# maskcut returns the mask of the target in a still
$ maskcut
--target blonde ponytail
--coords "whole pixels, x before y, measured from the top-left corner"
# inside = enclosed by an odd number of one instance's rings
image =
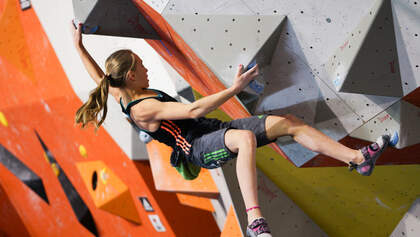
[[[110,83],[108,78],[106,75],[102,80],[99,86],[90,93],[88,101],[85,103],[77,110],[75,120],[76,123],[81,123],[84,129],[89,123],[93,123],[95,127],[95,134],[100,126],[101,126],[105,119],[107,114],[107,102]],[[103,109],[102,117],[98,118],[99,114],[102,109]]]
[[[103,77],[98,87],[90,93],[88,101],[81,106],[76,113],[75,120],[76,124],[81,123],[83,128],[92,123],[95,127],[95,133],[105,120],[107,113],[107,103],[109,88],[110,86],[120,88],[125,87],[125,80],[126,76],[129,71],[135,71],[136,60],[134,54],[129,50],[118,50],[109,56],[106,60],[105,64],[107,75]],[[103,110],[102,116],[100,117],[101,110]]]

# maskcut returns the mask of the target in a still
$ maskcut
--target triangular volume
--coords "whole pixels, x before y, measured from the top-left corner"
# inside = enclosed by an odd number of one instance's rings
[[[313,76],[307,62],[292,25],[289,20],[284,20],[280,28],[277,29],[279,36],[275,46],[272,50],[271,55],[275,54],[270,61],[276,67],[269,67],[264,71],[266,87],[260,98],[255,112],[259,114],[265,113],[276,114],[292,114],[302,119],[307,123],[313,125],[316,109],[317,102],[322,99],[318,85]]]
[[[367,15],[339,48],[326,64],[330,77],[338,92],[343,92],[398,97],[403,95],[397,50],[393,19],[392,8],[390,0],[378,0]]]
[[[134,200],[131,196],[127,186],[123,183],[119,177],[101,161],[94,161],[92,162],[78,162],[76,165],[85,184],[96,207],[122,217],[127,219],[136,223],[140,223],[139,215],[138,215]]]
[[[131,195],[128,189],[127,190],[121,193],[116,197],[103,204],[100,208],[101,209],[122,217],[126,219],[136,223],[139,224],[141,223],[135,204]]]
[[[260,65],[260,67],[264,67],[270,65],[272,60],[273,55],[277,46],[279,39],[281,35],[281,30],[286,21],[286,20],[285,16],[284,18],[279,18],[279,23],[276,28],[274,28],[271,34],[267,39],[263,38],[259,40],[265,40],[264,44],[263,45],[258,51],[252,61],[254,61]],[[259,39],[260,35],[259,37],[260,30],[257,29],[257,36]]]
[[[391,135],[398,131],[399,141],[396,146],[396,147],[400,149],[420,143],[420,122],[420,108],[405,101],[401,100],[390,107],[354,131],[349,135],[352,137],[374,142],[382,134],[390,133]]]
[[[251,114],[254,114],[256,105],[260,96],[264,92],[265,86],[265,82],[264,75],[267,70],[269,70],[273,56],[273,55],[278,44],[281,33],[282,26],[286,20],[284,18],[272,32],[271,34],[258,51],[246,68],[248,70],[257,64],[259,65],[260,75],[255,78],[244,91],[240,92],[238,95],[238,97],[243,104]],[[257,30],[257,37],[259,37],[260,30]]]
[[[106,1],[92,0],[87,0],[83,1],[77,0],[73,0],[73,8],[75,13],[76,23],[80,22],[84,24],[83,29],[83,33],[88,34],[94,34],[116,36],[140,38],[156,39],[160,38],[152,27],[143,16],[131,0]]]
[[[283,16],[261,15],[256,16],[238,15],[197,15],[192,12],[189,14],[182,14],[164,15],[166,20],[194,51],[221,80],[227,86],[231,85],[239,64],[248,65],[259,53],[262,48],[264,52],[270,51],[274,51],[276,44],[276,31],[285,17]],[[271,56],[269,60],[265,59],[263,61],[267,62],[271,60]],[[266,44],[268,40],[270,43]]]

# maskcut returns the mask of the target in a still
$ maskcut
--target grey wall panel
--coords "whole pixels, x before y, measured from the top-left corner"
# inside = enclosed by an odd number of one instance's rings
[[[214,0],[210,1],[202,0],[193,0],[195,1],[187,0],[170,0],[162,14],[164,16],[172,14],[181,14],[214,15],[252,15],[255,13],[253,9],[247,6],[244,1],[240,0]]]
[[[180,34],[187,43],[194,51],[220,79],[226,86],[231,86],[235,75],[239,64],[248,65],[277,28],[284,18],[280,16],[258,16],[226,15],[221,16],[205,15],[166,15],[165,18],[168,21],[178,34]]]
[[[326,64],[326,67],[329,72],[329,76],[337,90],[343,92],[397,97],[402,95],[401,80],[396,45],[392,10],[390,1],[386,0],[376,2],[367,15],[361,20],[359,24],[351,33]]]
[[[262,213],[269,223],[273,236],[311,236],[316,237],[327,236],[327,234],[315,223],[283,192],[262,172],[257,167],[258,187],[258,196]],[[224,177],[226,183],[229,188],[229,193],[235,209],[239,222],[241,228],[244,234],[247,223],[247,217],[236,174],[236,159],[230,161],[222,167]]]
[[[416,237],[420,235],[420,198],[416,199],[408,211],[404,216],[396,227],[395,229],[390,236],[391,237]]]
[[[161,13],[162,13],[167,6],[169,0],[144,0],[144,2],[154,9],[156,12]]]
[[[350,134],[353,137],[366,140],[373,141],[378,137],[384,133],[391,133],[398,132],[400,139],[396,147],[399,148],[403,148],[420,143],[420,108],[405,101],[401,100],[379,114],[359,128]]]

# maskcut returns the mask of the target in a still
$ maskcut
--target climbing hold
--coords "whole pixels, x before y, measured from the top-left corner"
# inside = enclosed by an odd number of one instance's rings
[[[0,122],[3,126],[8,127],[8,122],[6,118],[2,112],[0,112]]]
[[[79,151],[82,156],[82,157],[87,158],[87,153],[86,148],[82,145],[79,146]]]

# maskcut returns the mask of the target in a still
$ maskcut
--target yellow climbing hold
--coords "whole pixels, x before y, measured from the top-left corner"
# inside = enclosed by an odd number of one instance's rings
[[[48,163],[50,163],[49,159],[46,153],[44,151],[43,155],[45,159]]]
[[[2,112],[0,112],[0,122],[3,126],[8,127],[8,122],[6,118]]]
[[[107,170],[105,169],[107,168],[103,168],[100,172],[100,178],[103,184],[106,185],[107,183],[108,177],[109,179],[109,174]]]
[[[79,146],[79,151],[82,156],[82,157],[87,158],[87,153],[86,148],[82,145]]]
[[[51,167],[53,170],[54,174],[58,177],[60,172],[58,166],[57,167],[56,163],[52,163],[51,166]]]

